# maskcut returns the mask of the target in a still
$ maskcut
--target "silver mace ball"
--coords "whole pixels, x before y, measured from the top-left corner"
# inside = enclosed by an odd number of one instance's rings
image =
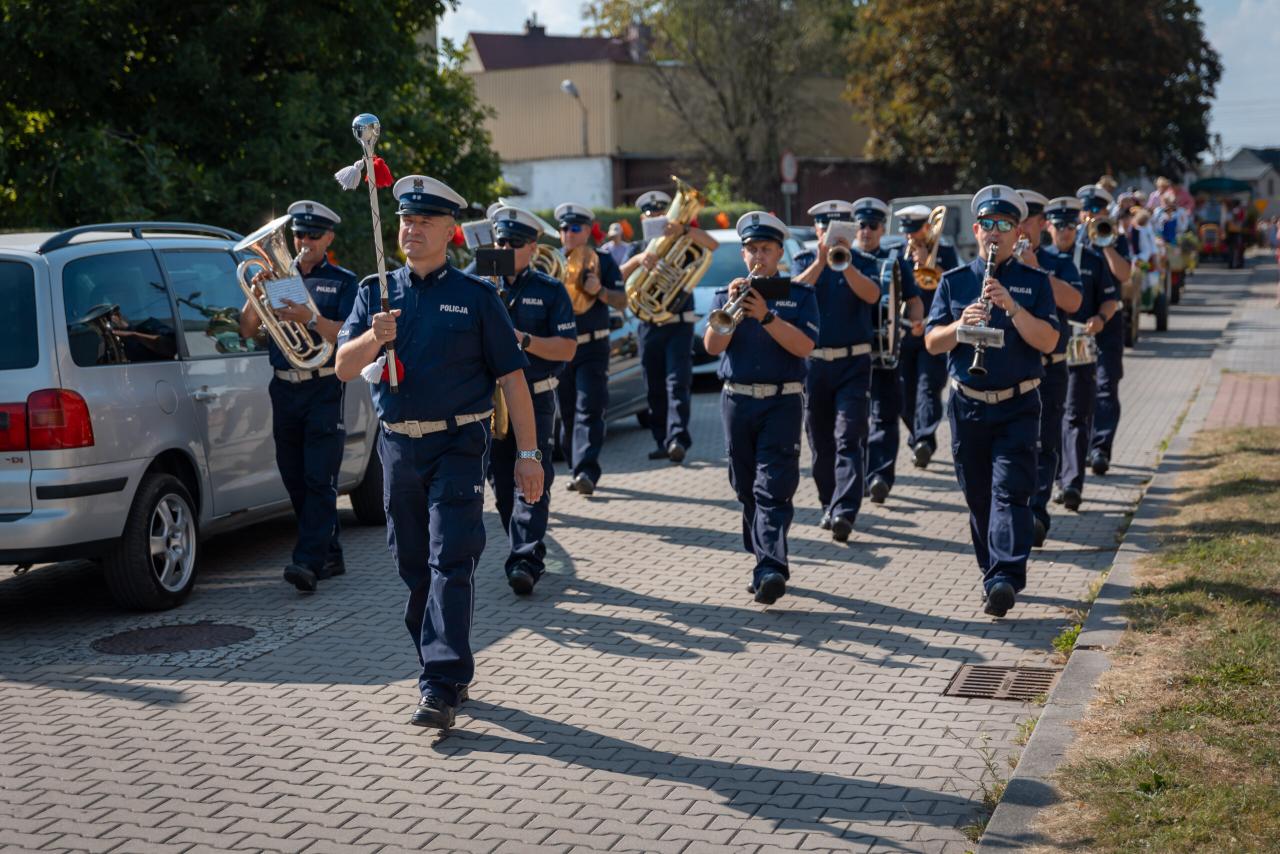
[[[352,124],[352,130],[354,137],[363,144],[373,145],[378,139],[381,127],[379,119],[372,114],[362,113],[354,118]]]

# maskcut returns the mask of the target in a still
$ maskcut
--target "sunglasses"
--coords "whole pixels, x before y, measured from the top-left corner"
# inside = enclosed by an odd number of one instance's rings
[[[882,227],[882,223],[862,220],[856,222],[856,226],[857,230],[877,230]]]
[[[1015,228],[1015,224],[1009,220],[989,218],[984,217],[977,220],[977,223],[982,230],[989,232],[995,231],[1002,234],[1010,232]]]
[[[1089,213],[1098,213],[1106,209],[1107,206],[1103,203],[1098,205],[1085,205],[1083,208],[1084,212]]]
[[[500,237],[495,241],[495,245],[500,248],[521,249],[528,245],[529,241],[521,238],[511,237]]]
[[[294,234],[297,239],[320,240],[326,232],[322,230],[316,230],[314,231],[295,231]]]
[[[577,223],[567,223],[561,225],[560,230],[563,232],[578,233],[584,230],[584,225]]]

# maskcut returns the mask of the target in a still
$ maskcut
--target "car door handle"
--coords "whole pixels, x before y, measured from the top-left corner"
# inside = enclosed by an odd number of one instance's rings
[[[192,398],[197,401],[205,402],[214,400],[219,396],[218,393],[209,391],[206,389],[202,389],[192,393]]]

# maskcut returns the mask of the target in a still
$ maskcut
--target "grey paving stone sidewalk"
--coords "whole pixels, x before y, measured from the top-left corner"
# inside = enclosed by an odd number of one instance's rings
[[[403,595],[379,530],[351,526],[344,532],[349,572],[305,598],[278,578],[290,548],[289,524],[268,524],[207,544],[203,578],[182,610],[144,617],[114,612],[95,573],[79,565],[44,569],[0,583],[0,842],[7,849],[100,851],[277,850],[639,851],[782,850],[961,852],[972,847],[960,830],[976,813],[985,747],[1002,767],[1020,722],[1036,710],[1021,703],[943,698],[946,683],[962,663],[1043,664],[1070,608],[1111,561],[1120,528],[1198,381],[1249,274],[1200,270],[1165,334],[1149,333],[1128,357],[1122,395],[1125,413],[1112,474],[1088,482],[1082,513],[1057,518],[1049,547],[1035,555],[1028,589],[1011,620],[995,622],[980,614],[977,573],[946,446],[928,471],[916,471],[904,457],[895,493],[884,507],[867,507],[847,547],[816,528],[820,510],[807,476],[797,498],[791,595],[764,611],[745,592],[751,562],[740,546],[738,509],[727,481],[717,394],[695,396],[692,457],[680,468],[647,460],[648,434],[628,425],[612,432],[596,497],[585,499],[554,486],[552,569],[530,601],[515,600],[501,575],[502,544],[493,513],[477,593],[478,679],[457,731],[438,744],[404,723],[414,699],[414,659],[400,617]],[[96,653],[91,641],[128,628],[204,620],[250,627],[257,636],[241,644],[197,653],[125,657]]]

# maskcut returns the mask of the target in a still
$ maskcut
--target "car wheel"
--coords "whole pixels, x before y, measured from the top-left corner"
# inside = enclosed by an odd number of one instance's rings
[[[367,464],[365,473],[360,483],[349,495],[354,515],[361,524],[374,526],[386,524],[386,519],[383,492],[383,472],[376,442]]]
[[[129,512],[122,536],[111,553],[103,561],[104,576],[112,598],[123,607],[142,610],[162,610],[181,604],[189,595],[195,584],[198,553],[198,524],[189,492],[181,481],[169,474],[154,473],[144,476]]]

